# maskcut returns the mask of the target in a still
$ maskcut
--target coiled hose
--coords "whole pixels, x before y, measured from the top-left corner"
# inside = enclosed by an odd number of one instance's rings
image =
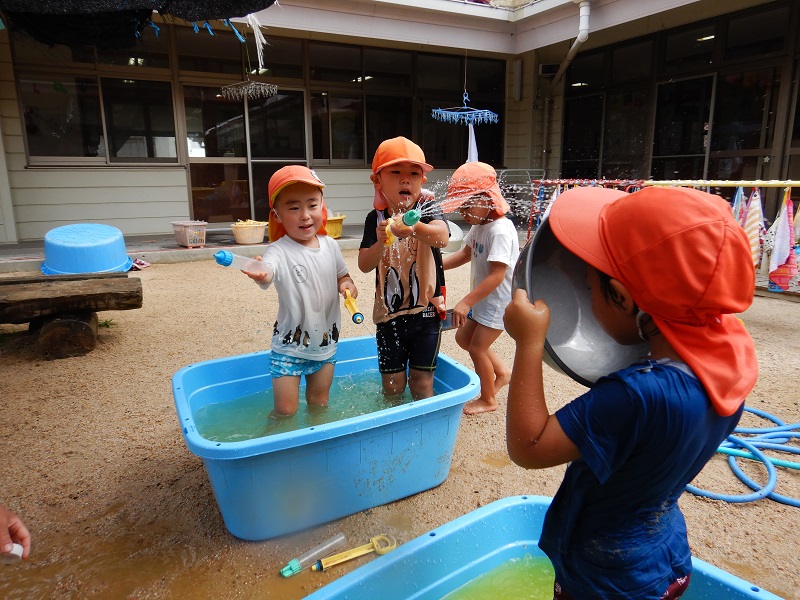
[[[751,428],[737,427],[731,435],[720,446],[717,451],[728,455],[728,462],[734,474],[754,492],[746,494],[736,495],[721,494],[705,490],[692,485],[687,485],[686,490],[696,495],[732,503],[741,503],[755,501],[766,497],[789,506],[800,507],[800,500],[779,494],[774,491],[777,484],[777,473],[775,466],[800,470],[800,463],[771,457],[760,450],[773,450],[793,454],[800,454],[800,447],[787,444],[790,440],[800,438],[800,423],[788,424],[767,412],[753,408],[745,407],[744,410],[774,423],[775,427],[759,428]],[[763,486],[754,481],[743,472],[736,461],[738,457],[761,461],[767,469],[768,479]],[[748,434],[746,439],[734,434]]]

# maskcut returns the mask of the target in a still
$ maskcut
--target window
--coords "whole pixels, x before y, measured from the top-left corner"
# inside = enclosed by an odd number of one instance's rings
[[[309,47],[310,73],[312,81],[354,84],[360,85],[362,78],[361,47],[336,44],[310,43]]]
[[[716,35],[716,24],[711,24],[672,33],[666,36],[664,64],[664,68],[667,73],[685,72],[693,69],[707,67],[713,63]]]
[[[241,76],[243,71],[242,54],[242,44],[234,34],[216,30],[213,36],[203,29],[196,33],[190,28],[181,27],[175,29],[177,44],[179,69],[187,71],[196,71],[237,75]],[[255,65],[258,61],[254,55]]]
[[[588,91],[599,91],[604,85],[604,53],[596,53],[585,55],[578,55],[575,59],[567,72],[566,82],[567,86],[567,94]]]
[[[189,157],[222,157],[245,156],[245,131],[243,102],[239,100],[229,100],[221,96],[217,87],[199,87],[185,86],[184,97]]]
[[[464,84],[464,71],[461,57],[443,55],[421,54],[417,56],[416,67],[416,84],[419,89],[448,92],[454,97],[442,106],[451,106],[455,100],[460,100],[463,92]]]
[[[364,48],[364,86],[368,89],[384,87],[404,87],[408,88],[411,84],[412,64],[413,55],[409,52],[374,48]]]
[[[609,93],[606,102],[603,144],[602,177],[612,179],[643,178],[645,174],[645,163],[647,152],[647,128],[649,108],[649,98],[646,89],[635,89],[614,93]]]
[[[304,95],[299,91],[281,90],[274,95],[267,98],[248,101],[248,115],[250,130],[251,155],[253,159],[293,160],[306,160],[305,142]]]
[[[412,118],[412,99],[408,97],[393,97],[368,95],[366,101],[367,162],[370,162],[379,144],[386,139],[401,136],[413,139]]]
[[[326,93],[312,94],[312,134],[314,138],[314,158],[335,161],[358,161],[362,165],[365,161],[363,132],[364,112],[364,105],[361,95],[327,94]]]
[[[171,89],[171,83],[125,79],[117,79],[101,78],[108,143],[101,155],[107,154],[111,162],[177,162],[177,151]]]
[[[782,51],[785,45],[789,15],[789,6],[784,6],[778,8],[747,15],[730,21],[728,28],[725,49],[725,59],[751,58],[760,55],[767,55]]]
[[[29,157],[102,157],[100,145],[103,137],[97,79],[90,77],[81,77],[63,75],[43,76],[23,76],[18,79]]]
[[[250,73],[254,75],[262,75],[270,78],[303,79],[303,44],[302,40],[268,37],[267,44],[263,49],[263,70],[259,72],[257,52],[255,41],[252,36],[247,36],[246,57],[249,62]]]
[[[636,44],[615,48],[612,53],[612,82],[617,83],[621,83],[646,80],[650,79],[652,71],[653,40],[650,40]]]
[[[565,128],[562,154],[562,176],[570,178],[594,178],[599,176],[599,155],[601,142],[603,115],[603,97],[599,95],[592,95],[579,98],[568,99],[565,104],[564,115]]]
[[[722,75],[718,78],[712,135],[712,150],[723,151],[731,151],[771,147],[774,129],[777,98],[777,91],[780,85],[780,72],[773,68],[762,69]]]
[[[155,82],[130,79],[101,79],[106,131],[104,133],[100,110],[100,97],[97,78],[60,75],[34,77],[22,75],[19,82],[29,156],[33,159],[40,157],[82,158],[105,157],[111,162],[177,162],[175,127],[170,84],[166,82]]]

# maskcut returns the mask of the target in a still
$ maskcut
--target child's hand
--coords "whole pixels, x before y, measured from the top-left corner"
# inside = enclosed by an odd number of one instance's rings
[[[400,239],[410,237],[414,235],[414,231],[412,226],[406,225],[402,220],[402,215],[398,215],[391,220],[391,224],[390,229],[395,236]]]
[[[4,506],[0,505],[0,552],[8,553],[12,550],[12,543],[17,543],[23,546],[23,551],[22,558],[26,558],[30,555],[31,541],[31,537],[29,531],[22,520],[14,513]]]
[[[352,279],[343,281],[339,285],[339,293],[346,299],[346,292],[349,291],[352,298],[355,299],[358,297],[358,291]]]
[[[274,273],[270,268],[267,272],[255,272],[241,271],[246,275],[253,280],[257,282],[268,282],[272,280]],[[256,256],[253,260],[262,261],[262,256]]]
[[[386,246],[386,241],[388,236],[386,229],[387,223],[388,222],[384,221],[378,225],[376,230],[377,236],[377,242],[380,247]]]
[[[471,308],[472,307],[463,300],[456,304],[456,305],[453,309],[453,323],[454,327],[458,328],[464,326],[467,320],[467,316]]]
[[[504,316],[505,329],[518,345],[532,345],[543,348],[547,330],[550,322],[549,308],[543,300],[537,300],[533,303],[530,302],[526,291],[522,289],[518,289],[513,292],[512,300],[507,307]]]

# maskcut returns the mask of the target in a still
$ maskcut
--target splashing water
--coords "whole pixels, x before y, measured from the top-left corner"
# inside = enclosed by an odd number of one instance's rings
[[[538,222],[550,204],[557,194],[557,185],[542,185],[531,180],[526,182],[514,181],[504,181],[501,171],[498,180],[500,191],[510,208],[508,216],[519,230],[525,230],[532,218]],[[418,206],[420,216],[427,217],[433,216],[439,212],[446,214],[452,214],[458,211],[458,206],[474,195],[462,196],[452,196],[448,198],[447,191],[452,179],[435,182],[432,186],[425,187],[426,196]],[[479,195],[481,190],[475,190],[475,195]],[[478,203],[473,205],[479,207],[484,205]]]

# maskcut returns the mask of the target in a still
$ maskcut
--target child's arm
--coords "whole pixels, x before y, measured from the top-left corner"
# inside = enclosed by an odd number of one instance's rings
[[[512,299],[505,312],[504,321],[507,331],[516,342],[516,348],[509,389],[506,425],[508,453],[513,462],[525,468],[546,468],[579,459],[581,455],[574,443],[567,437],[555,416],[550,414],[545,402],[542,367],[545,338],[550,319],[549,309],[542,299],[530,304],[526,291],[519,289],[514,291]]]
[[[376,229],[377,241],[367,248],[360,248],[358,256],[358,266],[361,271],[365,273],[372,271],[377,267],[383,255],[387,236],[386,229],[386,222],[378,224]]]
[[[457,251],[452,253],[443,255],[442,260],[444,270],[447,270],[459,267],[471,261],[472,251],[471,247],[465,245],[464,247]]]
[[[466,317],[473,306],[486,297],[504,281],[508,266],[504,263],[496,261],[489,261],[490,274],[476,285],[463,299],[456,304],[453,310],[453,326],[460,327],[466,323]]]
[[[401,219],[393,219],[391,227],[391,232],[399,238],[405,238],[413,236],[423,243],[433,247],[442,248],[446,246],[449,240],[449,228],[444,220],[439,219],[435,219],[427,223],[419,221],[412,226],[405,225]]]

